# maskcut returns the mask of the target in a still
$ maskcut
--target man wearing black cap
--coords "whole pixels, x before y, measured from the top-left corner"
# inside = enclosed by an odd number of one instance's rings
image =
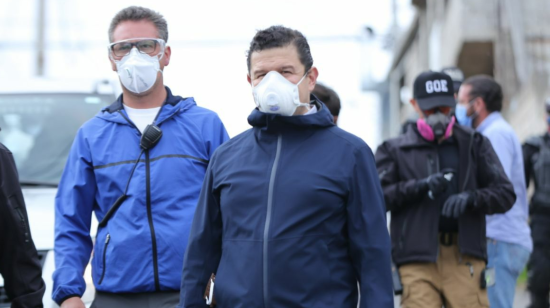
[[[534,246],[529,263],[528,288],[531,294],[531,303],[530,308],[549,307],[550,279],[550,170],[550,98],[548,98],[545,104],[546,111],[545,115],[545,119],[548,125],[548,130],[544,135],[531,138],[523,145],[523,155],[525,168],[526,182],[528,186],[532,178],[534,180],[535,190],[530,204],[531,232]]]
[[[453,89],[453,81],[447,74],[429,71],[419,75],[414,82],[414,98],[409,101],[420,117],[415,125],[410,127],[406,133],[383,143],[376,152],[376,161],[386,203],[387,210],[391,212],[392,257],[399,270],[403,286],[402,306],[410,308],[471,307],[489,307],[485,285],[486,244],[485,231],[485,214],[504,213],[513,206],[515,199],[514,191],[490,143],[486,138],[470,129],[457,125],[451,113],[456,104]]]

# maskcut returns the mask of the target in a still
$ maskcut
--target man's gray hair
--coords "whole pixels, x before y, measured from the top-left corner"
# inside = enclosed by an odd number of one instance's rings
[[[168,38],[168,30],[167,23],[163,16],[159,13],[147,8],[138,6],[130,6],[118,12],[114,17],[111,22],[109,29],[109,39],[111,43],[114,41],[113,34],[115,29],[121,22],[128,21],[134,21],[147,20],[153,23],[157,29],[159,38],[160,38],[167,42]]]

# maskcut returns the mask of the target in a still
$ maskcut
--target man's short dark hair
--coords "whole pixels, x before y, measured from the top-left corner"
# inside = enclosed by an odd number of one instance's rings
[[[309,45],[304,35],[300,32],[283,26],[278,25],[276,26],[272,26],[266,29],[258,31],[252,40],[247,54],[247,64],[248,70],[250,73],[251,61],[250,59],[253,52],[255,52],[274,48],[285,47],[293,43],[298,52],[299,58],[301,62],[305,67],[305,71],[308,72],[313,65],[313,60],[311,54]]]
[[[115,29],[121,22],[128,21],[136,21],[147,20],[153,23],[157,29],[159,38],[163,39],[166,43],[168,40],[168,30],[167,23],[163,16],[159,13],[147,8],[138,6],[130,6],[118,12],[112,20],[108,31],[110,43],[114,42],[113,34]]]
[[[462,86],[467,85],[471,85],[470,94],[471,98],[481,97],[485,103],[486,109],[490,112],[501,111],[502,107],[503,98],[503,94],[501,86],[491,77],[487,75],[477,75],[471,77],[467,79],[463,82]]]
[[[338,116],[341,108],[340,99],[336,92],[332,89],[322,84],[317,83],[312,93],[327,106],[333,116]]]

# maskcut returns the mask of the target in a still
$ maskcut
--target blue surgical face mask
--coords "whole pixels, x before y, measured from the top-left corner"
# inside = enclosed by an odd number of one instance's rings
[[[471,127],[472,127],[472,118],[467,115],[468,108],[462,105],[458,104],[457,105],[455,109],[455,116],[459,124],[464,126]]]

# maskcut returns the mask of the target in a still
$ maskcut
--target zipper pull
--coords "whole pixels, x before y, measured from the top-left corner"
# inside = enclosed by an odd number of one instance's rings
[[[474,275],[474,271],[473,266],[470,262],[466,262],[466,265],[470,266],[469,267],[471,277],[475,276]]]
[[[105,244],[109,243],[110,239],[110,234],[107,234],[105,242]]]

